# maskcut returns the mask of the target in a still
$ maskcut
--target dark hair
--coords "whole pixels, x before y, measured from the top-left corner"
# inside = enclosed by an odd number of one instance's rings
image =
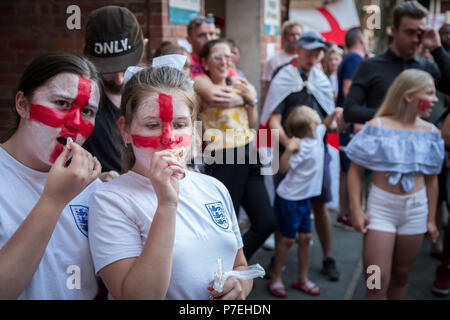
[[[202,58],[207,59],[211,51],[212,47],[213,47],[218,44],[228,44],[226,45],[230,46],[230,44],[227,40],[223,39],[214,39],[216,40],[211,40],[204,44],[200,53],[200,58]]]
[[[428,16],[428,10],[424,7],[417,1],[408,1],[399,5],[394,9],[393,18],[393,25],[397,28],[401,25],[401,20],[404,16],[415,19],[422,19]]]
[[[22,91],[25,97],[30,101],[35,91],[44,84],[51,78],[61,73],[66,72],[76,74],[87,78],[96,82],[100,90],[102,90],[102,82],[94,65],[86,58],[78,54],[67,52],[56,52],[54,53],[49,53],[41,56],[32,61],[27,67],[20,78],[16,93],[17,92]],[[20,117],[17,112],[14,105],[12,109],[12,114],[13,118],[9,127],[6,131],[5,135],[1,137],[0,141],[5,141],[11,137],[18,128]]]
[[[450,24],[448,23],[446,23],[440,27],[439,31],[438,31],[441,36],[442,34],[446,28],[450,28]]]
[[[350,48],[357,44],[361,35],[363,34],[362,29],[359,27],[353,27],[346,32],[345,37],[345,46],[348,48]]]
[[[224,39],[214,39],[216,40],[211,40],[204,44],[204,46],[202,48],[200,55],[200,59],[207,59],[211,52],[211,50],[215,45],[220,44],[227,44],[230,48],[231,51],[231,46],[230,42]],[[228,85],[232,85],[231,79],[228,76],[226,79],[226,84]],[[209,77],[209,71],[205,71],[205,72]]]
[[[236,48],[240,50],[240,48],[233,39],[227,39],[227,41],[231,48]]]
[[[191,80],[185,76],[183,72],[174,68],[165,66],[156,68],[151,67],[145,68],[134,75],[125,85],[121,100],[120,115],[124,117],[126,127],[129,128],[136,112],[143,100],[150,95],[156,93],[164,93],[168,94],[174,91],[181,92],[187,105],[191,110],[191,119],[195,121],[198,109],[198,104]],[[126,172],[134,166],[136,159],[131,144],[127,144],[122,153],[122,171]]]
[[[189,53],[185,48],[174,44],[170,42],[165,42],[158,48],[157,48],[153,57],[157,57],[172,54],[188,55]]]

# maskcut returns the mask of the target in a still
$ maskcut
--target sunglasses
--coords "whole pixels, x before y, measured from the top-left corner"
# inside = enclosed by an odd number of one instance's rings
[[[216,61],[222,61],[224,59],[227,61],[231,60],[232,56],[227,54],[225,55],[217,54],[215,54],[211,57]]]
[[[195,25],[199,26],[200,25],[204,22],[210,24],[214,24],[215,22],[215,21],[214,17],[199,17],[194,20]]]

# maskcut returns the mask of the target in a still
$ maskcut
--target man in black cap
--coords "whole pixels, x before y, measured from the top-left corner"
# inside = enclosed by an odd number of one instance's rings
[[[297,44],[297,58],[281,67],[274,73],[263,108],[260,123],[265,128],[268,124],[271,129],[279,129],[280,156],[291,139],[287,133],[285,122],[291,112],[298,106],[306,105],[317,111],[322,120],[335,109],[332,86],[325,74],[315,66],[319,63],[323,56],[323,51],[327,49],[325,42],[321,35],[313,31],[308,31],[301,36]],[[331,256],[331,237],[332,229],[330,216],[326,206],[327,202],[331,201],[331,181],[329,165],[331,158],[325,147],[324,172],[322,190],[322,194],[311,199],[315,220],[315,224],[322,247],[323,255],[323,265],[322,272],[331,281],[337,281],[340,275],[336,267],[335,261]],[[275,189],[285,176],[278,173],[274,178]]]
[[[94,130],[83,146],[99,160],[102,166],[104,181],[114,178],[121,170],[121,155],[124,144],[117,123],[121,97],[121,91],[124,85],[124,73],[127,67],[138,65],[144,53],[144,47],[148,40],[143,38],[141,28],[134,14],[125,7],[111,6],[105,6],[91,12],[87,18],[84,54],[94,63],[102,77],[104,85],[104,95],[97,116]]]

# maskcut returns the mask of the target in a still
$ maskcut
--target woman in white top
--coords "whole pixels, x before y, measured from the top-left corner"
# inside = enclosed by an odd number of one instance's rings
[[[99,162],[80,146],[93,129],[100,96],[99,85],[100,81],[93,65],[83,57],[68,53],[56,53],[42,56],[31,63],[23,73],[15,99],[16,124],[0,147],[0,177],[1,181],[0,208],[0,299],[92,299],[97,295],[98,288],[89,251],[87,235],[88,196],[93,186],[92,182],[99,176],[101,169]],[[65,165],[72,150],[73,156],[69,165]]]
[[[402,72],[396,79],[387,93],[386,98],[375,118],[365,124],[364,128],[355,135],[347,146],[345,151],[352,162],[348,174],[348,180],[352,221],[356,229],[364,234],[363,256],[364,260],[364,270],[369,271],[366,275],[369,285],[366,292],[366,299],[402,299],[405,294],[408,276],[421,249],[424,236],[427,232],[434,243],[439,233],[435,223],[435,216],[438,192],[438,183],[437,174],[440,173],[444,157],[444,144],[440,132],[433,125],[421,119],[429,117],[433,106],[437,102],[436,91],[433,79],[427,72],[415,69],[410,69]],[[361,179],[364,167],[373,171],[372,183],[365,211],[361,208],[360,198]],[[378,281],[371,281],[373,272],[377,272],[379,276]]]
[[[114,299],[207,299],[211,296],[216,299],[244,299],[251,290],[253,280],[239,280],[229,277],[220,293],[212,289],[213,280],[218,258],[222,258],[224,271],[247,266],[242,247],[242,241],[232,201],[225,187],[217,179],[185,169],[185,162],[189,157],[193,128],[197,108],[194,90],[188,78],[179,70],[169,67],[142,69],[127,82],[122,97],[119,124],[126,146],[123,158],[123,167],[126,173],[100,187],[91,198],[91,214],[89,218],[89,238],[96,271],[100,276]]]
[[[339,90],[338,83],[338,70],[339,66],[342,61],[343,57],[343,51],[337,46],[332,46],[327,52],[325,56],[324,63],[324,70],[331,82],[333,90],[333,94],[335,102],[336,102]]]

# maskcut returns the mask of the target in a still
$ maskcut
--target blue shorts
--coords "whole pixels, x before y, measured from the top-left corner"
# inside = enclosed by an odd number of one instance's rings
[[[295,239],[297,232],[304,233],[311,233],[311,203],[309,199],[294,201],[284,199],[276,195],[274,203],[274,210],[276,218],[276,230],[281,233],[284,237],[288,238]]]

